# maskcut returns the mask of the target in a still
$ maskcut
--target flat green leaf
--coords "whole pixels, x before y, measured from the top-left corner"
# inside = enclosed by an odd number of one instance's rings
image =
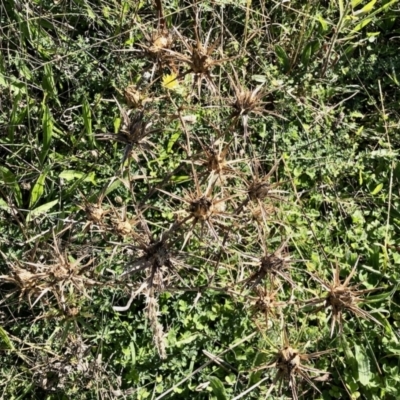
[[[8,204],[1,198],[0,199],[0,209],[6,210],[6,211],[10,212],[11,209],[10,208]]]
[[[118,133],[121,125],[121,118],[118,117],[114,119],[114,133]]]
[[[50,147],[50,143],[52,138],[53,130],[53,122],[51,114],[48,106],[44,105],[42,121],[42,150],[39,157],[40,161],[43,163],[47,155],[48,151]]]
[[[52,67],[50,63],[48,63],[44,65],[43,83],[42,84],[43,89],[47,92],[49,97],[52,98],[57,98],[57,91],[53,72]]]
[[[49,202],[40,206],[33,210],[29,212],[27,216],[26,221],[27,222],[31,221],[33,216],[34,217],[37,216],[48,211],[58,203],[58,200],[54,200],[54,201]]]
[[[253,80],[260,83],[265,83],[267,81],[267,77],[264,75],[254,75],[252,76],[252,80]]]
[[[22,205],[22,196],[21,191],[15,176],[8,168],[1,166],[0,167],[0,182],[5,184],[5,185],[10,187],[13,192],[16,203],[20,208]]]
[[[310,59],[318,50],[320,47],[319,42],[317,41],[310,41],[312,42],[308,42],[304,48],[301,56],[301,60],[304,66],[308,66]]]
[[[74,170],[64,170],[59,174],[59,178],[69,181],[76,179],[81,179],[85,182],[90,182],[94,184],[95,184],[95,173],[93,172],[86,174],[82,172]]]
[[[375,195],[379,193],[382,189],[383,187],[383,183],[380,183],[380,185],[379,183],[371,193],[371,195]]]
[[[38,178],[36,182],[31,191],[30,196],[29,208],[32,208],[38,201],[42,195],[44,191],[44,185],[47,173],[48,172],[43,172]]]
[[[352,31],[353,33],[356,32],[360,30],[367,25],[373,20],[373,17],[381,12],[386,10],[393,4],[397,3],[400,0],[391,0],[378,9],[372,12],[355,27]]]
[[[352,31],[353,32],[357,32],[369,24],[373,19],[374,18],[365,18],[367,19],[363,19],[359,24],[358,23]]]
[[[366,386],[369,384],[371,377],[370,364],[368,356],[367,358],[366,350],[362,347],[358,345],[354,344],[355,353],[355,357],[357,361],[358,367],[358,380],[362,385]]]
[[[369,13],[373,9],[375,4],[377,0],[373,0],[371,1],[360,10],[363,13]]]
[[[362,3],[363,0],[351,0],[351,4],[353,8],[357,7],[360,3]]]
[[[266,352],[258,352],[253,363],[253,369],[255,369],[260,366],[267,363],[268,355]],[[259,371],[252,372],[250,375],[249,382],[249,386],[251,386],[259,382],[264,371],[263,370],[259,370]]]
[[[170,153],[172,150],[172,148],[176,141],[177,141],[181,134],[179,131],[173,134],[172,134],[168,142],[167,148],[167,152]]]
[[[194,341],[198,336],[197,334],[194,334],[177,341],[176,344],[177,347],[180,347],[186,344],[188,344]]]
[[[317,19],[321,26],[323,32],[326,32],[328,29],[328,24],[324,18],[320,15],[317,15]]]
[[[121,184],[122,183],[121,180],[115,180],[112,184],[108,186],[105,192],[105,195],[108,195],[119,187]]]
[[[0,343],[4,345],[7,349],[12,350],[16,349],[15,348],[6,331],[0,326]]]
[[[275,47],[275,52],[278,58],[278,60],[284,71],[285,72],[289,71],[290,66],[290,62],[288,57],[285,51],[281,46],[277,45]]]
[[[210,385],[213,391],[213,394],[216,396],[217,400],[228,400],[225,389],[221,381],[216,377],[210,377]]]
[[[10,119],[8,125],[8,138],[10,142],[14,142],[14,136],[16,128],[20,125],[25,118],[27,111],[27,107],[21,107],[22,98],[23,92],[19,90],[20,84],[18,86],[14,86],[18,90],[14,97],[12,109]]]

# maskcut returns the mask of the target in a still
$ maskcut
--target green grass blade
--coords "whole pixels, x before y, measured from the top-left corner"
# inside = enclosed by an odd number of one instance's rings
[[[30,196],[29,208],[32,208],[39,200],[43,194],[44,190],[44,185],[47,173],[47,172],[48,171],[44,172],[40,175],[32,189]]]
[[[227,397],[225,389],[221,381],[216,377],[210,377],[210,385],[213,391],[213,394],[216,396],[217,400],[227,400]]]
[[[92,115],[90,105],[86,98],[83,103],[83,117],[85,130],[87,135],[90,148],[94,148],[95,146],[95,142],[93,133],[92,128]]]
[[[0,325],[0,341],[6,349],[12,350],[16,349],[15,348],[6,331]]]
[[[44,105],[42,121],[42,148],[39,159],[43,165],[45,159],[46,159],[50,146],[51,141],[53,133],[53,122],[50,110],[48,106],[49,105]]]

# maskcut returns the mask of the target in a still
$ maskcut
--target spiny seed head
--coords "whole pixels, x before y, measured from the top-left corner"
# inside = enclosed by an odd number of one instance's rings
[[[150,53],[154,55],[159,55],[159,54],[162,50],[170,48],[173,42],[173,39],[168,30],[164,29],[165,30],[157,31],[153,32],[152,37],[151,35],[150,45],[148,48]]]
[[[52,275],[56,280],[60,280],[68,276],[71,268],[70,268],[69,264],[64,265],[60,264],[56,264],[52,266],[50,270],[50,275]]]
[[[342,286],[332,289],[328,294],[326,300],[326,306],[331,306],[336,309],[342,309],[346,307],[346,306],[350,306],[356,303],[357,298],[353,296],[350,289]]]
[[[191,67],[194,73],[197,74],[203,74],[209,72],[213,64],[213,60],[212,59],[208,54],[206,49],[201,45],[197,46],[192,47],[192,54]]]
[[[102,220],[105,214],[105,211],[98,205],[89,203],[85,206],[85,210],[88,216],[89,220],[94,221],[92,222],[98,223],[102,222]]]
[[[146,97],[140,90],[139,91],[135,85],[130,85],[125,88],[124,93],[124,97],[126,101],[129,106],[134,108],[138,108],[142,107],[144,102],[145,102]]]
[[[241,90],[236,94],[236,98],[231,104],[235,110],[237,115],[245,115],[250,113],[255,110],[259,104],[259,100],[260,100],[259,96],[248,90]]]
[[[289,346],[287,346],[278,353],[277,367],[285,376],[289,375],[301,365],[301,359],[299,351]]]
[[[128,235],[132,232],[132,228],[131,224],[127,221],[118,221],[115,226],[115,229],[118,234],[122,236],[124,236]]]
[[[256,300],[255,306],[256,310],[263,312],[269,311],[273,306],[274,301],[271,297],[267,296],[267,297],[260,298]]]
[[[225,162],[224,158],[219,154],[215,154],[215,152],[210,154],[206,162],[207,168],[209,172],[214,171],[219,172],[223,169]]]
[[[153,267],[158,268],[156,269],[160,268],[168,263],[170,259],[170,255],[167,246],[165,242],[159,241],[148,247],[147,251],[146,252],[146,256],[147,260],[151,260]]]
[[[211,215],[213,210],[213,206],[212,201],[211,201],[204,196],[200,198],[192,201],[190,204],[189,208],[189,212],[196,218],[202,219],[205,220]]]
[[[275,271],[283,269],[284,265],[284,260],[272,254],[262,257],[260,261],[261,263],[261,270],[264,272],[269,272],[274,273]]]
[[[269,191],[270,187],[268,183],[267,182],[259,181],[254,181],[252,182],[251,182],[248,188],[248,194],[251,200],[254,201],[258,199],[258,200],[262,200],[268,196]]]

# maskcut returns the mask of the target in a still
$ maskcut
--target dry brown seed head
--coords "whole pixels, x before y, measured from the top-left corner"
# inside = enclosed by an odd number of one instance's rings
[[[13,273],[16,279],[22,286],[26,286],[27,283],[31,281],[35,278],[35,274],[34,274],[29,271],[18,267],[14,269]]]
[[[301,358],[298,350],[294,349],[288,345],[278,353],[278,358],[276,363],[277,367],[284,375],[288,376],[294,372],[300,367],[301,363]]]
[[[357,298],[353,296],[350,290],[342,286],[334,288],[330,291],[327,297],[326,302],[326,307],[331,306],[337,309],[342,309],[352,305],[356,303]]]
[[[85,210],[88,216],[89,220],[94,221],[92,222],[98,223],[102,222],[102,220],[105,214],[105,211],[98,205],[89,203],[85,206]]]
[[[195,74],[203,74],[209,72],[213,64],[213,60],[212,59],[208,54],[206,49],[205,49],[201,44],[197,46],[193,46],[192,51],[191,68]]]
[[[261,258],[261,271],[265,272],[274,273],[277,271],[282,270],[284,267],[284,260],[278,257],[273,254],[271,254]]]
[[[124,93],[124,97],[126,101],[129,106],[135,108],[142,107],[144,102],[145,102],[146,96],[140,90],[139,91],[135,85],[130,85],[125,88]]]
[[[268,196],[269,191],[270,187],[268,183],[267,182],[259,181],[254,181],[252,182],[251,182],[248,188],[248,194],[251,200],[254,201],[258,199],[258,200],[262,200]]]
[[[79,310],[80,311],[78,307],[74,307],[70,308],[67,308],[66,311],[67,316],[72,317],[73,317],[79,314]]]
[[[262,312],[266,312],[272,309],[274,305],[275,300],[274,300],[273,296],[263,296],[265,297],[261,297],[256,301],[255,306],[256,309]]]
[[[189,212],[196,218],[202,219],[204,220],[208,219],[211,215],[213,211],[213,205],[212,201],[211,201],[204,196],[200,198],[192,201],[190,204],[189,208]]]
[[[173,42],[173,39],[171,35],[168,31],[169,30],[162,30],[158,31],[154,31],[152,34],[151,39],[151,43],[149,47],[149,51],[152,53],[157,54],[163,50],[163,49],[167,49],[170,48]]]
[[[216,172],[220,172],[225,168],[226,164],[225,154],[226,153],[217,151],[211,148],[210,148],[206,150],[206,152],[207,158],[205,164],[209,172],[215,171]]]
[[[148,247],[147,251],[146,252],[146,256],[147,260],[151,260],[152,265],[156,268],[160,268],[165,265],[169,262],[170,258],[168,250],[166,243],[160,241]]]
[[[115,229],[118,234],[122,236],[124,236],[128,235],[132,232],[132,228],[131,224],[127,221],[118,221],[115,226]]]
[[[271,292],[266,290],[262,287],[258,285],[255,289],[255,290],[259,297],[256,302],[255,305],[256,308],[261,311],[267,311],[272,308],[273,308],[275,304],[276,294],[278,292]]]
[[[255,110],[259,104],[260,98],[252,92],[248,90],[241,90],[236,96],[235,100],[231,104],[238,114],[242,115],[246,115]]]

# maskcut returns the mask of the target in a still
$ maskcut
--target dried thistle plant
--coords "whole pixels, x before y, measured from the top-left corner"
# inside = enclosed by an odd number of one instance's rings
[[[235,94],[234,98],[228,103],[233,109],[231,116],[235,125],[238,120],[241,120],[245,138],[248,138],[248,122],[249,118],[252,114],[258,116],[264,113],[270,114],[285,120],[286,118],[269,110],[265,110],[265,106],[269,103],[262,100],[268,94],[268,90],[264,87],[263,83],[251,91],[240,84],[236,71],[233,69],[234,78],[229,75],[228,77]]]
[[[266,91],[261,84],[252,91],[251,91],[241,86],[240,84],[235,70],[234,69],[235,80],[229,75],[229,79],[233,88],[236,96],[230,101],[230,105],[234,110],[231,116],[234,122],[241,119],[244,132],[244,137],[248,138],[248,121],[250,114],[262,114],[266,103],[262,102],[262,98],[266,95]]]
[[[153,339],[159,354],[161,358],[166,358],[164,335],[162,325],[158,322],[159,308],[156,293],[165,289],[174,274],[177,274],[176,265],[180,264],[176,258],[169,241],[184,221],[181,221],[174,224],[157,239],[153,238],[146,221],[138,210],[141,225],[146,234],[141,237],[137,235],[138,246],[134,246],[133,249],[139,252],[139,257],[132,263],[128,265],[126,270],[121,277],[145,271],[145,279],[140,283],[136,289],[132,290],[130,299],[125,307],[114,306],[114,311],[127,311],[130,307],[133,300],[140,294],[146,296],[146,304],[145,312],[149,320],[153,335]]]
[[[198,86],[198,95],[200,98],[201,86],[203,79],[208,83],[208,86],[212,93],[216,93],[216,88],[212,80],[211,74],[211,70],[216,66],[233,59],[237,57],[224,58],[216,60],[212,56],[220,41],[218,40],[211,44],[210,43],[211,29],[208,33],[203,43],[202,42],[198,31],[199,23],[196,14],[195,21],[195,25],[194,30],[195,38],[194,42],[184,37],[175,28],[175,33],[183,45],[184,49],[182,53],[168,49],[163,50],[168,54],[170,62],[175,64],[184,63],[189,67],[180,77],[193,73]]]
[[[122,119],[122,126],[117,134],[108,133],[96,134],[95,136],[100,140],[114,140],[126,145],[121,162],[122,166],[126,160],[131,157],[137,162],[139,162],[138,154],[136,152],[137,149],[143,154],[148,162],[145,152],[147,151],[151,153],[151,149],[156,145],[146,138],[153,133],[159,131],[158,129],[150,130],[148,129],[152,126],[152,122],[146,122],[144,118],[144,111],[139,111],[132,115],[131,116],[132,110],[124,111],[117,101],[116,101],[121,113]]]
[[[187,219],[175,223],[167,230],[157,238],[153,237],[146,221],[137,209],[138,218],[145,234],[135,236],[137,245],[129,247],[139,255],[134,262],[128,264],[126,270],[122,273],[121,277],[138,273],[142,271],[146,271],[146,278],[134,295],[140,294],[145,290],[155,289],[158,291],[164,290],[166,284],[176,270],[175,265],[180,264],[171,247],[170,241],[181,225],[185,223]]]
[[[96,225],[101,229],[105,229],[105,218],[107,214],[111,211],[104,209],[102,205],[103,201],[103,192],[99,197],[96,203],[92,203],[88,201],[84,195],[79,191],[80,194],[83,199],[83,204],[78,205],[79,208],[85,212],[88,219],[82,230],[85,233],[91,226]]]
[[[55,297],[59,308],[68,314],[70,312],[68,299],[75,292],[90,298],[87,293],[87,289],[96,285],[101,285],[101,283],[85,275],[86,271],[90,268],[94,260],[90,259],[87,263],[82,265],[81,261],[88,257],[85,255],[74,261],[70,261],[70,258],[66,252],[61,252],[59,248],[57,239],[53,231],[54,244],[52,250],[55,254],[55,258],[51,259],[49,264],[37,262],[10,263],[10,275],[4,275],[0,276],[0,281],[12,283],[16,285],[20,292],[19,298],[20,302],[24,296],[27,296],[30,306],[33,307],[45,294],[50,293]],[[32,296],[36,296],[35,300],[32,305]],[[20,265],[25,264],[26,268]]]
[[[259,268],[249,278],[245,280],[246,284],[253,288],[262,282],[267,281],[273,286],[278,276],[294,286],[295,284],[288,274],[284,271],[287,269],[289,263],[292,262],[291,258],[287,253],[286,247],[289,239],[285,240],[274,253],[270,253],[268,252],[265,245],[262,245],[264,254],[262,257],[258,258],[252,256],[248,256],[254,261],[249,264],[255,265]]]
[[[186,245],[191,236],[196,225],[200,224],[202,233],[205,225],[207,226],[212,235],[218,243],[220,240],[214,225],[220,223],[219,218],[222,217],[230,218],[231,217],[226,211],[226,202],[234,196],[224,198],[218,195],[212,196],[210,193],[215,182],[215,180],[211,180],[208,187],[203,194],[198,185],[196,192],[188,192],[184,198],[165,191],[160,189],[158,190],[181,202],[187,204],[187,209],[179,211],[189,215],[185,216],[185,221],[192,220],[191,225],[182,245],[182,250]]]
[[[132,84],[127,86],[121,94],[123,95],[128,106],[135,109],[135,108],[142,109],[144,108],[146,104],[150,102],[151,100],[145,90],[141,90],[137,85]]]
[[[233,139],[226,143],[220,138],[217,139],[209,144],[205,143],[199,138],[197,138],[202,150],[200,154],[194,163],[199,164],[208,171],[204,173],[206,179],[213,182],[213,184],[218,182],[221,184],[225,183],[227,177],[232,176],[236,176],[237,172],[233,169],[233,164],[240,162],[240,160],[233,159],[228,161],[227,157],[229,152],[229,147],[231,146]],[[204,178],[201,183],[205,182]]]
[[[278,390],[281,394],[284,384],[287,384],[287,389],[291,392],[293,400],[298,400],[298,378],[303,379],[315,390],[319,393],[321,393],[313,381],[321,381],[326,380],[329,376],[326,371],[319,370],[304,364],[306,362],[332,352],[329,350],[307,354],[302,353],[298,350],[290,345],[285,329],[282,330],[282,346],[274,355],[273,361],[267,365],[259,367],[254,371],[258,371],[271,368],[275,368],[277,372],[273,381],[265,397],[268,397],[278,384]],[[242,398],[244,394],[255,388],[260,383],[257,383],[239,396],[235,397],[235,400]]]
[[[245,185],[244,191],[247,195],[247,198],[240,203],[237,207],[235,213],[239,214],[251,201],[259,211],[259,217],[255,220],[261,220],[265,223],[268,221],[269,211],[274,208],[271,204],[265,203],[266,199],[276,200],[280,201],[284,199],[280,195],[286,192],[276,189],[278,187],[283,183],[280,182],[270,183],[271,177],[278,167],[281,160],[278,159],[268,173],[260,178],[258,173],[257,162],[255,163],[253,175],[251,179],[242,178]]]
[[[153,30],[150,34],[143,29],[143,33],[147,43],[139,45],[144,49],[146,55],[158,64],[159,68],[168,67],[174,67],[172,60],[166,50],[171,49],[174,42],[174,37],[166,25],[162,3],[160,0],[155,0],[155,6],[157,14],[157,28]]]
[[[258,297],[250,296],[249,298],[251,302],[253,311],[256,315],[261,314],[263,318],[265,324],[268,329],[270,317],[276,318],[277,314],[277,309],[285,306],[289,303],[277,301],[277,297],[280,287],[276,290],[269,290],[269,289],[258,284],[254,289]]]
[[[322,303],[314,312],[317,312],[323,309],[331,309],[331,336],[332,338],[336,324],[338,327],[339,333],[342,333],[344,324],[343,313],[348,311],[360,317],[371,321],[381,326],[381,323],[369,313],[358,306],[359,303],[362,302],[362,296],[375,290],[371,289],[360,290],[358,285],[351,285],[350,282],[356,271],[359,260],[358,258],[352,270],[342,284],[340,278],[340,268],[338,264],[332,271],[333,281],[331,282],[327,282],[314,274],[310,274],[317,282],[321,284],[322,288],[328,292],[325,297],[311,299],[306,303],[310,305],[318,305]]]

